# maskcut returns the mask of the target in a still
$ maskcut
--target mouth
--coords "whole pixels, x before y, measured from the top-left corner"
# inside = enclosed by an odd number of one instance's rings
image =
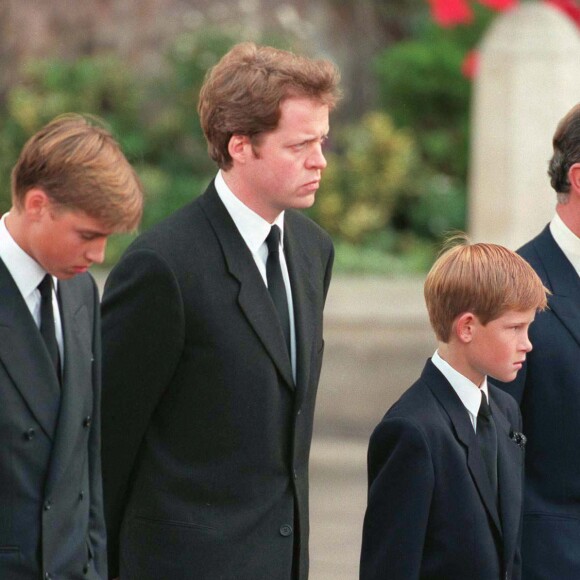
[[[320,184],[320,180],[318,179],[319,180],[314,180],[305,184],[304,183],[304,188],[305,188],[310,191],[315,191],[319,188]]]

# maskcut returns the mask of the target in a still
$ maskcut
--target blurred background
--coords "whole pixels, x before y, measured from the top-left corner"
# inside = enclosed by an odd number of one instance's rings
[[[196,113],[197,95],[206,70],[237,41],[249,39],[333,60],[341,68],[345,97],[332,122],[328,155],[329,166],[312,217],[332,233],[338,248],[337,268],[341,271],[399,273],[424,271],[432,260],[434,242],[447,230],[464,228],[465,220],[471,78],[475,68],[468,55],[497,11],[478,3],[465,23],[453,27],[444,19],[437,22],[427,0],[293,0],[244,0],[234,1],[186,0],[1,0],[0,15],[0,213],[9,208],[9,173],[26,138],[57,114],[68,111],[93,113],[105,119],[143,180],[148,197],[143,230],[201,192],[215,170],[208,157]],[[115,263],[128,240],[116,237],[108,251],[109,264]]]
[[[141,232],[202,192],[217,170],[209,160],[196,113],[197,97],[205,72],[235,43],[247,39],[334,60],[342,71],[344,99],[332,118],[327,154],[329,164],[310,216],[331,233],[337,248],[335,271],[325,314],[326,355],[319,393],[311,466],[311,580],[344,580],[357,577],[360,536],[366,498],[366,444],[373,427],[397,396],[413,382],[435,347],[422,298],[422,281],[446,232],[469,228],[470,162],[473,158],[473,100],[482,66],[480,44],[495,22],[519,6],[516,0],[52,0],[0,0],[0,214],[10,208],[10,172],[26,139],[57,114],[73,111],[93,114],[103,118],[143,180],[147,198]],[[551,6],[580,43],[580,6],[577,0],[531,0],[522,3]],[[132,237],[116,235],[110,239],[105,269],[96,274],[101,285]],[[580,96],[574,92],[555,108],[547,95],[539,108],[559,118]],[[528,34],[547,46],[551,36],[540,22],[538,32]],[[558,72],[580,78],[580,52],[570,57],[577,68]],[[536,112],[529,116],[541,121],[548,136],[556,128],[551,116],[547,122]],[[493,68],[487,81],[494,91],[501,76]],[[548,189],[543,165],[536,187]],[[534,95],[545,83],[561,94],[555,83],[535,82]],[[497,221],[497,207],[487,199],[492,221]],[[495,164],[483,162],[489,176],[497,172]],[[479,126],[483,133],[490,117],[484,116]],[[508,78],[511,93],[515,92],[512,76]],[[495,56],[497,66],[507,59]],[[539,139],[549,148],[549,137]],[[564,37],[555,32],[555,43]],[[502,128],[514,132],[508,122]]]

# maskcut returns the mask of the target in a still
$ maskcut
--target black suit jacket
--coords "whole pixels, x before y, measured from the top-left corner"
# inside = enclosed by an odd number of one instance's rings
[[[100,361],[99,302],[96,287],[89,274],[59,282],[64,340],[64,379],[60,387],[43,340],[23,298],[1,259],[0,261],[0,579],[25,580],[43,577],[74,579],[106,577],[105,531],[102,499],[99,438]]]
[[[289,355],[273,303],[248,248],[211,184],[204,195],[140,237],[127,252],[107,280],[103,304],[104,370],[103,420],[104,489],[112,576],[120,569],[122,579],[147,580],[212,579],[289,580],[294,565],[296,579],[308,577],[308,465],[315,399],[323,352],[322,313],[331,273],[333,250],[329,237],[315,224],[294,210],[285,213],[284,244],[294,300],[297,341],[297,379],[294,385]]]
[[[552,294],[548,299],[549,309],[537,315],[529,330],[533,348],[515,382],[501,386],[520,402],[525,432],[528,438],[526,449],[526,476],[522,549],[524,580],[578,580],[580,574],[580,278],[553,238],[548,226],[536,237],[518,251],[533,267]]]
[[[429,359],[420,378],[387,413],[371,437],[368,455],[369,494],[363,532],[360,579],[365,580],[489,580],[520,578],[519,548],[522,504],[523,450],[510,437],[513,431],[520,431],[520,414],[515,400],[489,384],[490,403],[498,434],[498,468],[499,506],[495,500],[467,410],[447,380]]]

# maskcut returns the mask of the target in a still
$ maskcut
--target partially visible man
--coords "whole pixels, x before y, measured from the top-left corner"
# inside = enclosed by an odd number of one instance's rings
[[[561,120],[553,137],[553,156],[549,164],[550,183],[557,194],[556,214],[548,226],[535,238],[518,251],[533,267],[552,294],[549,298],[549,308],[538,315],[530,331],[530,339],[534,347],[516,381],[505,386],[506,391],[515,395],[521,405],[524,432],[528,438],[526,449],[526,475],[522,555],[524,580],[577,580],[580,575],[580,276],[580,102]]]
[[[333,263],[333,246],[327,234],[296,210],[312,206],[326,162],[322,151],[329,129],[329,114],[338,99],[338,71],[329,61],[308,59],[285,51],[243,43],[234,47],[209,73],[202,88],[198,109],[211,156],[221,169],[203,195],[142,236],[131,246],[107,280],[103,302],[104,388],[103,399],[103,471],[111,575],[134,580],[181,580],[200,579],[277,580],[308,578],[308,465],[315,400],[323,354],[322,315]]]
[[[100,354],[99,302],[96,286],[87,269],[103,260],[107,235],[135,228],[141,216],[142,193],[139,181],[114,139],[106,130],[77,115],[65,115],[48,124],[27,142],[12,173],[12,209],[0,220],[0,578],[8,580],[106,578],[106,553],[100,465]]]

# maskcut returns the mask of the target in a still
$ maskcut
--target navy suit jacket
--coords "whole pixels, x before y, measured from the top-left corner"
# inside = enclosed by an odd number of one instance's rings
[[[0,259],[0,578],[8,580],[28,580],[41,577],[72,580],[105,578],[107,569],[100,460],[100,368],[99,298],[95,284],[89,273],[59,282],[60,305],[64,339],[64,358],[63,381],[60,387],[41,335],[25,302],[4,263]]]
[[[530,329],[530,338],[533,348],[515,382],[500,386],[515,396],[521,405],[525,433],[528,439],[526,450],[526,471],[522,551],[524,580],[578,580],[580,576],[580,278],[553,238],[547,226],[537,237],[522,247],[519,252],[533,267],[552,294],[548,300],[549,310],[538,314]]]
[[[283,580],[308,578],[308,465],[315,400],[323,353],[322,314],[332,268],[333,250],[329,236],[298,211],[285,212],[284,246],[291,282],[296,324],[297,368],[295,383],[286,344],[273,302],[249,250],[211,183],[206,193],[137,239],[108,278],[103,300],[103,473],[111,574],[134,580],[230,580]]]
[[[514,399],[489,384],[490,403],[498,434],[498,505],[495,499],[467,410],[445,377],[429,359],[420,378],[387,413],[372,435],[368,453],[368,505],[364,520],[360,576],[361,580],[489,580],[520,579],[520,540],[524,452],[511,436],[520,430],[520,412]]]

